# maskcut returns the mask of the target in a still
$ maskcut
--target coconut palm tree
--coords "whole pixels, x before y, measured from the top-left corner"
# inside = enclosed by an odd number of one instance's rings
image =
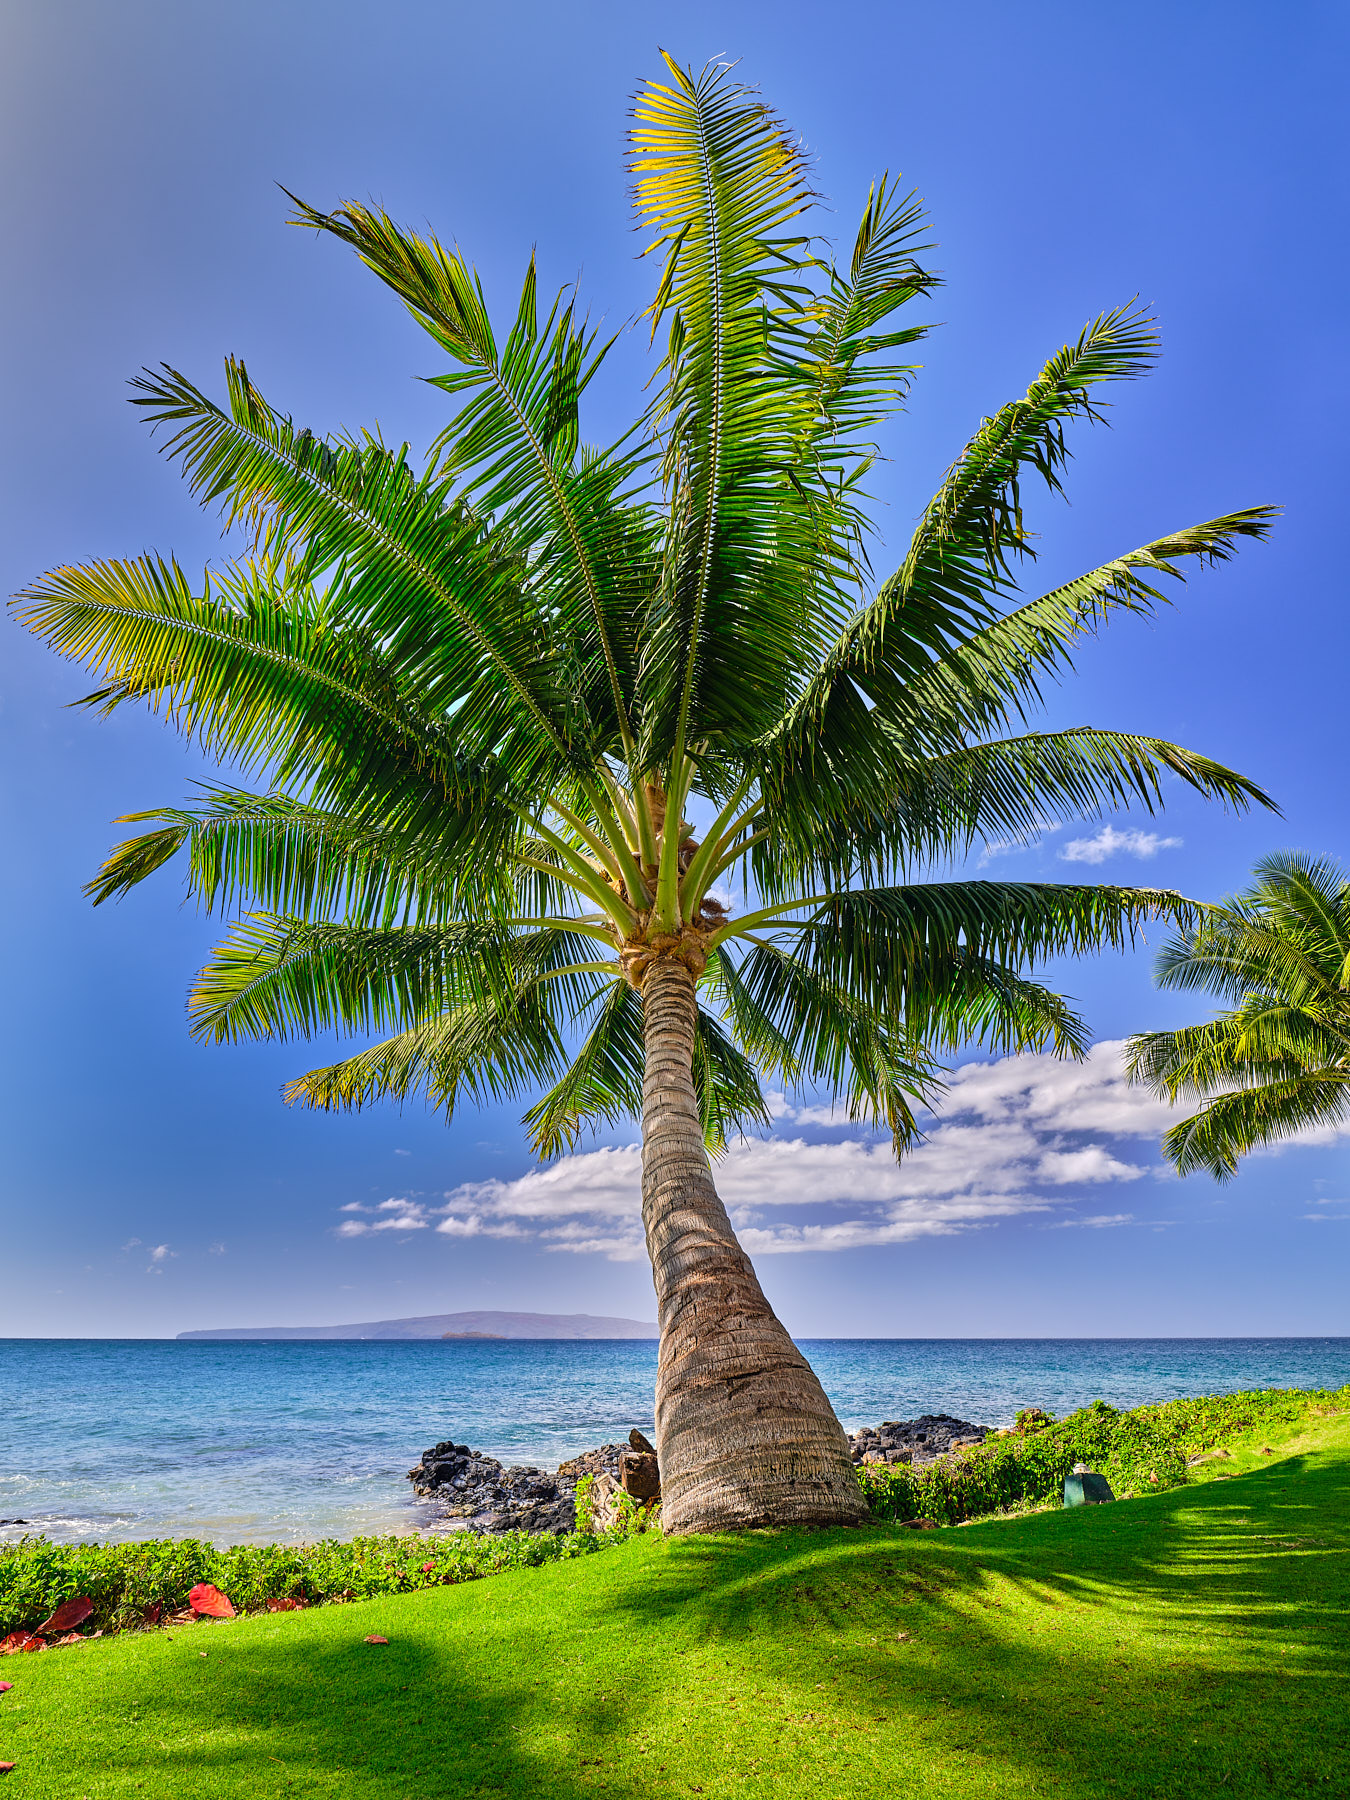
[[[1099,418],[1101,386],[1142,374],[1156,350],[1152,323],[1130,308],[1100,316],[976,432],[923,512],[897,572],[872,580],[864,485],[879,425],[899,407],[913,371],[896,357],[924,333],[894,316],[931,290],[918,204],[883,178],[870,192],[849,260],[830,262],[802,222],[814,200],[802,151],[772,112],[721,65],[694,75],[674,65],[637,98],[631,141],[636,212],[659,273],[647,319],[659,352],[651,403],[627,438],[599,450],[580,440],[579,400],[608,352],[567,293],[541,309],[533,260],[505,336],[493,329],[479,279],[458,252],[355,203],[328,214],[297,201],[296,223],[345,242],[396,293],[440,349],[452,416],[421,466],[375,437],[324,439],[269,406],[239,362],[227,363],[224,408],[171,369],[145,376],[135,396],[201,500],[249,534],[247,555],[192,582],[174,561],[147,557],[54,570],[22,597],[27,625],[98,674],[97,706],[142,702],[265,790],[215,786],[193,807],[126,816],[154,826],[115,848],[90,889],[101,902],[183,853],[189,889],[211,908],[250,907],[199,977],[189,1005],[193,1032],[217,1042],[345,1029],[383,1038],[292,1083],[287,1098],[323,1110],[419,1096],[449,1115],[461,1101],[539,1093],[525,1120],[539,1155],[567,1148],[590,1123],[641,1117],[644,1219],[662,1330],[656,1409],[667,1530],[857,1520],[862,1508],[843,1433],[814,1375],[771,1310],[718,1196],[709,1160],[731,1133],[768,1122],[762,1079],[825,1090],[905,1148],[938,1084],[937,1058],[961,1042],[1082,1052],[1084,1024],[1031,973],[1043,958],[1129,943],[1142,920],[1191,916],[1176,895],[1140,889],[915,877],[990,835],[1022,832],[1046,815],[1158,804],[1166,776],[1239,809],[1264,798],[1250,782],[1199,754],[1148,736],[1092,729],[1025,731],[1024,714],[1082,639],[1118,610],[1148,615],[1163,597],[1154,583],[1266,533],[1271,509],[1255,508],[1170,533],[1030,600],[1017,587],[1034,554],[1019,495],[1028,472],[1059,489],[1071,423]],[[748,898],[734,913],[725,884],[736,874]]]
[[[1162,1147],[1182,1176],[1203,1169],[1222,1182],[1235,1175],[1241,1156],[1311,1128],[1338,1126],[1350,1119],[1350,876],[1331,859],[1279,852],[1257,862],[1252,885],[1175,936],[1159,953],[1155,977],[1161,987],[1214,994],[1231,1007],[1210,1023],[1131,1038],[1126,1058],[1130,1077],[1170,1101],[1203,1100],[1201,1109],[1166,1132]]]

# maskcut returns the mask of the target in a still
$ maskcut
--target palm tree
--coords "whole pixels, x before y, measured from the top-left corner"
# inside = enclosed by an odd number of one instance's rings
[[[1279,1143],[1306,1129],[1342,1125],[1350,1118],[1350,876],[1330,859],[1280,852],[1257,862],[1251,887],[1200,919],[1165,945],[1157,961],[1156,980],[1164,988],[1212,993],[1231,1007],[1210,1023],[1135,1036],[1126,1059],[1130,1077],[1169,1101],[1202,1099],[1201,1109],[1166,1132],[1162,1146],[1182,1176],[1203,1169],[1222,1182],[1236,1174],[1240,1158],[1254,1149]]]
[[[289,1100],[327,1110],[419,1095],[436,1107],[543,1090],[525,1120],[541,1157],[567,1147],[593,1122],[641,1116],[644,1219],[662,1330],[656,1409],[667,1530],[856,1520],[863,1509],[842,1431],[816,1378],[771,1310],[718,1196],[709,1160],[734,1132],[768,1122],[761,1078],[827,1090],[903,1148],[917,1136],[915,1106],[938,1091],[937,1057],[963,1041],[1081,1054],[1084,1024],[1029,972],[1043,958],[1129,943],[1142,920],[1193,916],[1175,894],[1123,887],[914,879],[916,870],[1059,812],[1158,804],[1166,775],[1237,808],[1265,799],[1252,783],[1198,754],[1150,737],[1104,730],[1022,731],[1023,715],[1082,638],[1119,609],[1147,616],[1163,597],[1151,582],[1266,534],[1272,509],[1254,508],[1169,534],[1027,602],[1016,579],[1034,555],[1018,492],[1029,469],[1058,490],[1070,422],[1099,418],[1101,384],[1141,375],[1156,350],[1151,321],[1129,308],[1100,317],[977,431],[922,514],[898,572],[872,583],[863,485],[880,423],[898,409],[913,371],[894,357],[924,333],[893,316],[936,285],[920,258],[921,209],[884,179],[871,190],[847,266],[826,261],[801,221],[813,201],[802,151],[763,102],[717,65],[696,76],[669,62],[669,80],[638,95],[631,138],[636,212],[661,271],[647,319],[662,344],[653,400],[629,436],[605,450],[581,444],[578,402],[607,351],[566,293],[541,310],[532,260],[506,337],[494,333],[478,278],[458,252],[354,203],[327,215],[297,201],[296,223],[341,239],[397,294],[449,360],[434,381],[457,405],[421,468],[374,436],[326,440],[275,411],[232,359],[223,410],[172,369],[138,381],[136,397],[201,500],[250,534],[249,553],[197,582],[157,556],[54,570],[23,596],[28,627],[98,673],[100,707],[144,701],[212,755],[265,779],[265,792],[212,786],[195,807],[126,815],[154,827],[115,848],[90,888],[102,902],[185,851],[189,889],[211,908],[251,906],[199,977],[189,1005],[192,1031],[218,1041],[352,1030],[384,1039],[292,1083]],[[749,897],[737,916],[720,886],[736,871]]]

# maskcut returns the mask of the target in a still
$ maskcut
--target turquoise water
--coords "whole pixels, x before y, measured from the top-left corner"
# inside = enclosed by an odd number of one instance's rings
[[[28,1522],[0,1528],[0,1542],[41,1530],[57,1541],[191,1535],[221,1543],[291,1541],[428,1525],[435,1515],[412,1497],[405,1474],[426,1446],[450,1438],[509,1461],[547,1467],[599,1443],[623,1438],[634,1424],[651,1431],[656,1347],[653,1342],[234,1342],[0,1340],[0,1517]],[[827,1340],[802,1343],[846,1427],[945,1411],[986,1426],[1010,1423],[1019,1406],[1038,1405],[1058,1415],[1099,1397],[1121,1407],[1184,1395],[1266,1386],[1332,1387],[1350,1383],[1350,1338],[1320,1339],[1040,1340]]]

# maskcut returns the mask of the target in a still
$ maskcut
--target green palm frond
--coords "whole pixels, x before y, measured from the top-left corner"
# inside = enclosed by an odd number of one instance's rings
[[[871,360],[921,340],[931,327],[921,325],[881,333],[876,328],[906,303],[937,288],[939,277],[919,264],[917,255],[933,246],[922,239],[926,217],[915,194],[899,195],[885,175],[870,191],[846,275],[830,265],[825,293],[806,309],[800,323],[786,322],[795,359],[785,360],[784,373],[795,373],[805,386],[797,401],[804,419],[797,457],[804,464],[813,455],[842,473],[857,460],[870,460],[877,450],[870,434],[902,404],[916,370],[913,365]]]
[[[758,885],[766,895],[780,896],[802,881],[836,886],[852,877],[867,881],[884,880],[918,861],[964,855],[982,841],[1037,833],[1048,821],[1091,818],[1137,805],[1151,814],[1164,807],[1163,779],[1172,776],[1205,797],[1240,812],[1255,804],[1274,807],[1267,794],[1249,779],[1184,747],[1136,734],[1077,728],[1054,733],[1027,732],[1013,739],[981,743],[898,769],[888,809],[869,818],[863,811],[847,824],[827,816],[814,822],[809,858],[794,844],[770,839],[751,854]]]
[[[509,932],[491,924],[379,929],[256,914],[238,923],[198,976],[188,1006],[193,1035],[223,1041],[311,1036],[326,1030],[373,1032],[403,1021],[424,1021],[453,1009],[478,1006],[505,1013],[527,993],[558,1016],[559,1028],[594,995],[600,965],[588,940],[568,931]]]
[[[552,1011],[541,1003],[538,991],[531,991],[510,1006],[465,1006],[409,1028],[354,1055],[305,1074],[285,1086],[285,1102],[316,1111],[357,1111],[377,1102],[419,1099],[449,1120],[465,1096],[474,1105],[513,1100],[555,1080],[567,1062],[567,1050]]]
[[[187,888],[210,912],[241,904],[275,912],[368,925],[446,923],[485,898],[475,879],[481,868],[457,851],[454,817],[444,808],[429,829],[426,820],[413,819],[411,831],[394,815],[363,817],[340,809],[316,807],[290,795],[207,786],[205,803],[195,808],[162,808],[121,816],[118,824],[163,820],[161,827],[118,844],[85,890],[97,904],[120,897],[182,850],[187,849]]]
[[[902,566],[857,615],[764,743],[784,823],[835,808],[845,817],[855,814],[860,793],[869,804],[884,805],[909,717],[908,687],[928,675],[933,664],[1001,616],[1000,598],[1012,587],[1012,563],[1035,555],[1022,515],[1021,479],[1030,468],[1055,492],[1068,454],[1066,424],[1103,417],[1092,390],[1106,382],[1138,377],[1157,351],[1153,321],[1135,310],[1102,315],[1046,364],[1025,395],[982,423],[922,516]]]
[[[814,906],[799,921],[766,921],[762,929],[789,931],[799,947],[858,999],[887,1017],[902,1017],[912,997],[910,981],[919,981],[925,991],[933,986],[932,971],[966,953],[1011,966],[1032,967],[1050,958],[1132,946],[1149,921],[1193,921],[1202,909],[1173,891],[1080,884],[1020,883],[976,880],[843,890]],[[728,934],[757,932],[754,915],[726,927]]]
[[[1220,1182],[1233,1178],[1243,1156],[1258,1148],[1270,1148],[1311,1130],[1343,1127],[1350,1119],[1350,1072],[1339,1070],[1311,1070],[1290,1078],[1270,1080],[1254,1087],[1218,1096],[1163,1136],[1163,1149],[1181,1176],[1204,1171]]]
[[[455,250],[399,228],[386,214],[351,203],[328,215],[297,201],[295,223],[330,233],[348,244],[395,293],[457,366],[453,373],[432,377],[434,386],[466,400],[431,448],[438,480],[451,480],[457,494],[548,561],[550,601],[563,611],[567,641],[580,647],[584,663],[597,658],[604,691],[591,674],[584,681],[593,716],[609,711],[609,729],[631,744],[628,702],[635,670],[634,603],[646,598],[655,554],[652,528],[644,513],[625,504],[625,490],[642,469],[643,457],[631,451],[579,457],[579,400],[615,340],[602,343],[576,319],[575,304],[559,294],[540,326],[535,261],[530,261],[512,329],[499,350],[478,276]]]
[[[1140,1034],[1130,1040],[1126,1059],[1130,1078],[1171,1102],[1202,1099],[1201,1110],[1166,1133],[1163,1147],[1181,1174],[1205,1169],[1221,1181],[1233,1176],[1243,1154],[1288,1140],[1304,1129],[1343,1125],[1350,1117],[1350,883],[1345,871],[1330,859],[1283,852],[1259,861],[1252,886],[1207,914],[1164,946],[1155,969],[1160,987],[1211,993],[1230,1005],[1218,1019],[1198,1026]]]
[[[926,1105],[941,1088],[936,1068],[924,1045],[889,1016],[868,1005],[799,946],[786,949],[776,943],[760,939],[747,950],[735,970],[738,993],[730,1002],[729,1013],[733,1021],[754,1009],[788,1045],[797,1080],[840,1097],[847,1117],[890,1130],[898,1154],[921,1136],[913,1104]]]
[[[767,1128],[773,1123],[754,1062],[746,1056],[711,1013],[700,1008],[693,1052],[693,1074],[705,1142],[711,1152],[723,1152],[733,1134],[742,1134],[748,1126]]]
[[[373,438],[359,445],[327,442],[273,411],[257,392],[242,362],[227,360],[228,413],[171,368],[137,381],[137,401],[151,425],[172,427],[165,446],[203,505],[221,504],[227,525],[247,525],[271,558],[302,551],[306,572],[338,571],[325,598],[332,614],[380,644],[386,661],[437,713],[454,713],[460,737],[484,749],[512,731],[534,770],[541,748],[553,763],[567,759],[570,740],[587,728],[576,713],[573,674],[565,653],[526,590],[521,547],[505,534],[489,545],[471,508],[454,504],[446,483],[432,474],[418,478],[408,463],[406,445],[395,453]]]
[[[584,1128],[602,1122],[616,1124],[641,1113],[644,1047],[641,997],[626,981],[613,982],[579,1051],[561,1077],[524,1116],[533,1151],[546,1158],[574,1148]]]
[[[1004,729],[1013,718],[1022,719],[1042,698],[1041,680],[1072,672],[1074,647],[1082,638],[1096,633],[1121,610],[1148,619],[1173,598],[1144,577],[1186,580],[1182,563],[1191,558],[1203,568],[1230,560],[1240,540],[1264,541],[1280,509],[1258,506],[1175,532],[1129,552],[1005,614],[957,641],[910,681],[890,715],[906,743],[946,748],[951,737]]]
[[[106,684],[104,707],[140,699],[213,757],[245,769],[271,769],[279,782],[308,784],[312,798],[342,804],[379,802],[468,841],[480,853],[498,852],[514,822],[501,806],[502,770],[464,756],[455,727],[394,678],[382,651],[360,632],[339,628],[322,596],[288,564],[235,564],[206,578],[196,594],[175,562],[146,558],[54,570],[20,597],[20,620],[61,654],[80,661]]]
[[[631,167],[638,220],[665,264],[649,314],[654,329],[667,326],[666,352],[654,417],[663,437],[669,524],[661,581],[650,620],[641,676],[646,744],[684,746],[723,734],[743,740],[756,717],[767,723],[783,706],[794,667],[803,594],[834,585],[848,565],[848,551],[819,530],[793,481],[793,414],[774,375],[774,339],[780,313],[795,318],[808,298],[806,239],[785,233],[812,200],[802,150],[767,106],[714,65],[697,78],[666,58],[672,82],[646,88],[636,103]]]

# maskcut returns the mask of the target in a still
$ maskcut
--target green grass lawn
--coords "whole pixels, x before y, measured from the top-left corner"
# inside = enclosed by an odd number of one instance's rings
[[[143,1633],[0,1662],[15,1690],[0,1699],[0,1758],[16,1762],[2,1795],[193,1800],[198,1796],[629,1796],[899,1797],[1064,1796],[1350,1795],[1350,1418],[1341,1415],[1289,1435],[1270,1458],[1253,1442],[1188,1488],[1110,1507],[1055,1511],[931,1532],[892,1527],[695,1540],[638,1539],[606,1554],[413,1595]]]

